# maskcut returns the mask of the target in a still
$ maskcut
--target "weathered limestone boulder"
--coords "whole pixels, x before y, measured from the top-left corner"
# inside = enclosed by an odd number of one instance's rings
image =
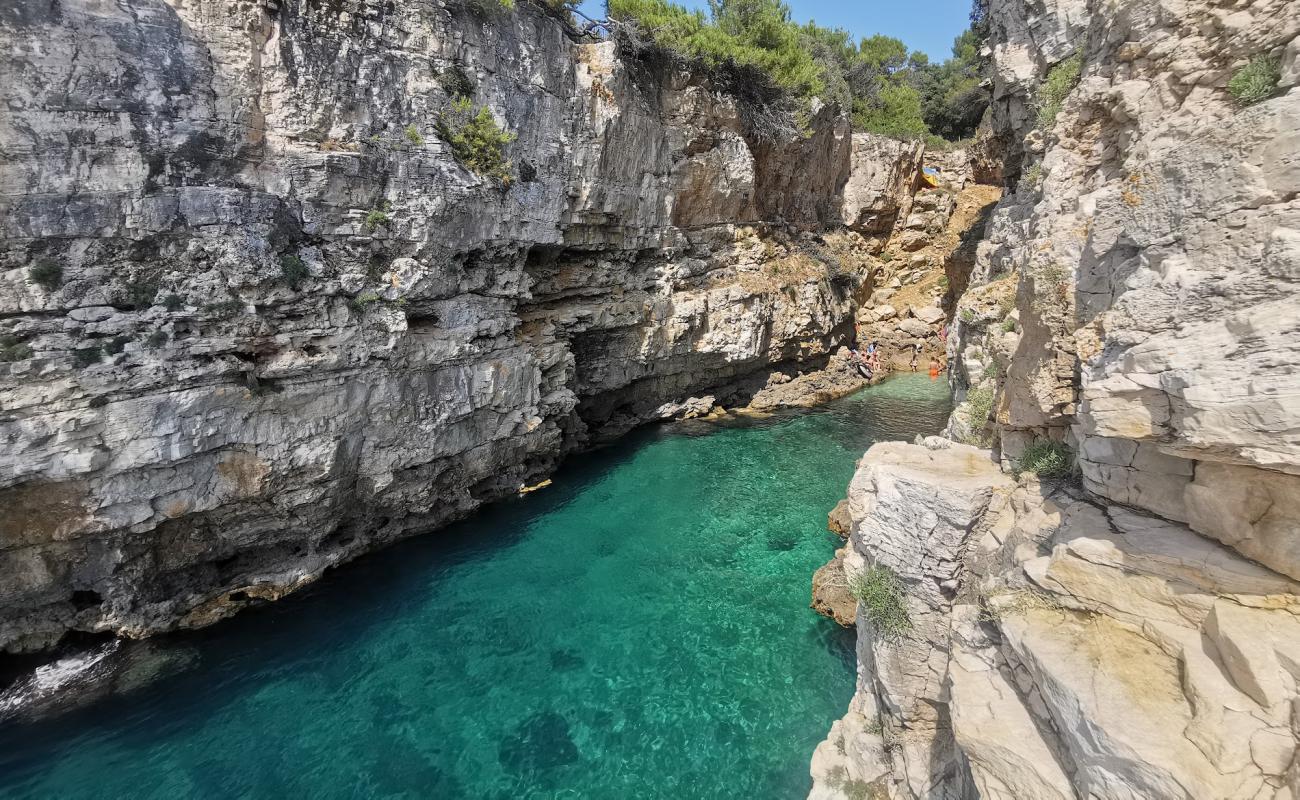
[[[837,550],[834,558],[814,573],[812,583],[812,600],[811,607],[820,614],[834,620],[843,627],[852,627],[856,622],[857,602],[848,585],[848,577],[845,571],[845,547]]]
[[[928,325],[933,325],[938,323],[944,319],[945,315],[941,308],[933,305],[914,307],[911,310],[912,315]]]
[[[844,225],[866,236],[887,235],[894,227],[896,220],[906,217],[912,198],[912,186],[921,167],[923,146],[920,142],[906,142],[870,133],[859,132],[852,134],[852,163],[849,180],[844,186],[842,212]]]

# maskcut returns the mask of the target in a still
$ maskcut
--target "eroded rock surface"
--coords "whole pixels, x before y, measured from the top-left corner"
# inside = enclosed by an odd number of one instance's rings
[[[127,4],[27,3],[0,18],[5,121],[0,127],[0,277],[0,649],[37,650],[71,629],[139,635],[218,620],[250,600],[276,598],[313,580],[329,567],[394,538],[435,527],[546,475],[566,453],[649,420],[694,413],[698,404],[741,405],[774,380],[822,368],[845,337],[868,285],[870,242],[845,226],[845,185],[859,186],[848,215],[856,220],[906,204],[916,151],[897,146],[881,164],[855,146],[846,120],[828,110],[814,118],[810,137],[774,142],[753,138],[735,101],[688,74],[621,60],[613,44],[583,41],[535,3],[487,15],[458,2],[141,2]],[[468,96],[512,136],[508,184],[465,168],[438,127],[456,95]]]
[[[987,502],[969,515],[940,514],[951,533],[936,548],[926,510],[969,496],[967,481],[936,472],[910,491],[912,508],[896,509],[894,486],[934,457],[927,446],[903,445],[888,458],[872,449],[850,488],[856,560],[895,571],[913,624],[902,632],[876,631],[859,603],[859,687],[850,709],[812,759],[815,798],[1292,798],[1300,795],[1297,644],[1300,640],[1299,498],[1300,316],[1297,239],[1300,94],[1292,67],[1300,33],[1300,3],[1262,0],[1227,7],[1203,3],[1117,3],[1105,9],[1068,0],[1039,4],[994,0],[989,6],[993,63],[992,139],[1011,185],[990,218],[947,348],[960,403],[947,428],[949,438],[988,447]],[[1282,78],[1271,96],[1246,108],[1226,91],[1234,71],[1258,57],[1277,57]],[[1009,476],[1044,439],[1062,444],[1078,473],[1051,480]],[[1042,88],[1051,70],[1064,70],[1077,54],[1080,78],[1054,115],[1041,109]]]

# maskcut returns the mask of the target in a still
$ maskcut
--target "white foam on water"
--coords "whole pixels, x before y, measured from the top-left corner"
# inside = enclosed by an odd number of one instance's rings
[[[97,667],[119,648],[121,641],[114,639],[93,650],[64,658],[36,668],[30,676],[17,682],[0,695],[0,719],[5,717],[36,701],[43,700],[78,682],[93,678],[98,671]]]

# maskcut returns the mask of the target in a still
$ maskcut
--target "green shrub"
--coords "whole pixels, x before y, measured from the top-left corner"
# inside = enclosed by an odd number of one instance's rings
[[[157,330],[150,334],[150,335],[146,340],[147,345],[152,348],[158,348],[165,344],[168,340],[168,334],[161,330]]]
[[[299,289],[302,283],[310,277],[310,272],[304,261],[295,254],[287,254],[280,259],[281,277],[288,286],[295,291]]]
[[[975,313],[973,309],[969,307],[965,307],[960,310],[959,316],[962,321],[968,324],[972,324],[975,320]]]
[[[102,349],[98,344],[90,347],[74,350],[72,356],[74,365],[78,368],[85,368],[99,362],[102,357]]]
[[[122,335],[115,337],[107,342],[103,346],[103,351],[110,355],[118,354],[124,351],[125,347],[131,340],[129,336]]]
[[[379,227],[386,225],[391,221],[387,213],[391,207],[388,201],[383,201],[378,208],[371,209],[367,214],[364,220],[365,227],[372,232]]]
[[[409,143],[417,147],[423,145],[424,140],[418,129],[414,124],[409,124],[404,130],[404,135]]]
[[[899,634],[911,628],[911,622],[906,609],[901,583],[893,571],[881,565],[872,565],[849,581],[849,590],[863,606],[865,615],[879,632],[887,636]]]
[[[1037,439],[1026,447],[1017,461],[1015,471],[1017,475],[1026,472],[1034,473],[1041,478],[1065,478],[1071,476],[1075,470],[1073,453],[1064,443],[1045,439]]]
[[[146,309],[152,306],[159,289],[160,282],[157,275],[138,275],[125,285],[126,293],[126,302],[132,309]]]
[[[369,306],[381,300],[381,298],[375,291],[365,291],[349,300],[349,306],[356,312],[360,314],[364,314]]]
[[[504,158],[504,149],[516,137],[499,127],[487,106],[476,107],[471,99],[464,97],[453,101],[452,105],[440,115],[436,126],[439,136],[448,142],[455,157],[470,170],[482,176],[496,179],[508,184],[511,178],[510,163]]]
[[[1067,96],[1079,82],[1083,60],[1078,53],[1061,61],[1050,69],[1044,82],[1039,88],[1037,121],[1040,128],[1046,129],[1051,127],[1060,111]]]
[[[32,281],[50,293],[59,288],[63,282],[63,268],[61,264],[51,259],[41,259],[29,269],[29,276]]]
[[[743,67],[756,68],[776,85],[797,97],[813,97],[824,90],[821,71],[801,39],[799,26],[790,20],[789,10],[780,0],[723,0],[712,4],[712,17],[699,10],[692,11],[667,0],[608,0],[610,18],[635,25],[640,35],[647,36],[659,47],[694,61],[708,69]]]
[[[1005,333],[1015,332],[1017,328],[1017,324],[1015,318],[1007,317],[1001,324],[1001,330]]]
[[[1026,187],[1033,188],[1039,184],[1041,177],[1041,164],[1034,164],[1023,172],[1021,178],[1021,184]]]
[[[474,94],[476,88],[474,82],[460,65],[453,65],[443,70],[439,75],[438,81],[446,93],[453,99],[471,98]]]
[[[169,294],[163,299],[163,304],[166,309],[171,312],[175,312],[181,310],[184,306],[184,301],[178,294]]]
[[[987,423],[992,413],[994,397],[994,391],[987,387],[972,387],[966,395],[966,401],[968,405],[970,418],[973,423],[981,426]]]
[[[0,335],[0,362],[14,362],[24,360],[31,357],[33,352],[31,348],[27,345],[17,336],[10,334]]]
[[[1247,106],[1266,99],[1273,94],[1281,77],[1279,59],[1262,55],[1254,58],[1234,74],[1228,84],[1228,91],[1240,105]]]

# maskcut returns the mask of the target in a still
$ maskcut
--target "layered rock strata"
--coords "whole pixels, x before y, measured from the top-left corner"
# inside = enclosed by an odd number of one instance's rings
[[[1300,230],[1300,94],[1296,89],[1300,4],[1263,0],[1235,5],[1120,3],[1104,10],[1065,0],[1036,5],[996,0],[989,7],[994,70],[992,127],[1012,186],[991,217],[948,347],[960,404],[946,433],[991,451],[940,441],[872,448],[851,487],[852,548],[862,565],[896,574],[910,625],[880,630],[879,611],[859,602],[859,689],[852,705],[814,757],[815,798],[1291,798],[1298,795],[1300,593],[1295,498],[1300,497],[1297,251],[1290,244]],[[1226,90],[1230,78],[1251,60],[1279,63],[1280,79],[1270,97],[1246,107]],[[1044,452],[1065,459],[1076,474],[1038,480]],[[924,465],[966,456],[982,465],[967,472]],[[1071,89],[1058,106],[1049,99],[1048,84]]]
[[[495,13],[456,3],[141,1],[128,4],[24,3],[0,17],[5,115],[0,140],[0,402],[0,650],[42,649],[71,629],[141,635],[218,620],[249,601],[277,597],[315,579],[327,568],[392,539],[439,525],[549,473],[565,453],[649,420],[682,412],[689,398],[742,404],[768,384],[823,365],[846,335],[869,282],[867,229],[907,203],[917,153],[854,136],[829,109],[812,119],[812,135],[777,143],[751,135],[743,108],[698,77],[621,59],[612,43],[584,41],[539,3]],[[460,96],[510,134],[508,182],[476,174],[455,153],[445,116]]]

